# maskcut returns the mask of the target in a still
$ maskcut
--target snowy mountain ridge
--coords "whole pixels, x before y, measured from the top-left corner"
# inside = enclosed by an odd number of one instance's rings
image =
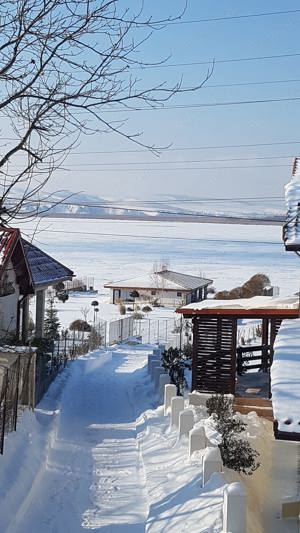
[[[254,202],[252,198],[238,200],[189,197],[181,195],[161,195],[156,199],[155,197],[150,200],[138,200],[134,198],[122,199],[110,199],[84,193],[76,193],[65,190],[54,193],[48,200],[41,201],[39,210],[45,217],[59,217],[114,218],[147,218],[166,219],[170,218],[215,217],[266,218],[271,218],[278,221],[282,221],[284,217],[284,207],[283,202],[274,201]],[[25,210],[30,212],[36,205],[36,201],[27,203]]]

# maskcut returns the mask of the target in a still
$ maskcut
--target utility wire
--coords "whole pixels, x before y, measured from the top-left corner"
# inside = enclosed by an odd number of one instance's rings
[[[204,60],[192,62],[170,63],[165,63],[154,65],[148,65],[137,67],[131,67],[130,70],[140,70],[160,68],[186,67],[190,66],[209,65],[221,63],[231,63],[240,62],[257,61],[261,61],[277,59],[282,59],[296,57],[300,57],[300,52],[293,52],[295,53],[275,54],[271,55],[255,56],[236,58],[218,59]]]
[[[222,201],[226,202],[230,201],[231,202],[249,201],[253,202],[270,200],[283,200],[283,196],[259,196],[255,197],[221,197],[211,198],[206,197],[194,199],[178,199],[156,200],[135,200],[137,199],[123,200],[128,203],[157,204],[176,203],[180,202],[184,203],[189,202],[195,203],[210,202],[222,202]],[[68,201],[68,199],[64,199],[63,201],[59,201],[59,205],[67,205],[89,207],[91,206],[96,207],[113,207],[116,205],[121,205],[120,203],[116,204],[117,203],[107,202],[105,200],[101,203],[89,202],[85,202],[77,201],[79,202]],[[49,199],[31,199],[29,203],[43,203],[57,205],[57,201]],[[23,198],[11,197],[6,198],[12,201],[21,201]]]
[[[219,102],[213,102],[190,104],[179,104],[162,106],[154,107],[130,107],[132,108],[124,107],[120,107],[112,109],[101,109],[101,104],[99,109],[95,106],[93,109],[95,113],[99,112],[104,113],[120,113],[148,111],[157,111],[179,109],[189,109],[206,108],[223,107],[243,105],[286,102],[295,102],[300,100],[300,97],[296,96],[297,97],[277,98],[258,99],[248,100],[238,100]],[[87,114],[88,110],[85,111],[73,113],[77,115]]]
[[[84,169],[86,170],[74,168],[62,167],[55,170],[56,174],[61,171],[70,172],[92,173],[97,172],[141,172],[145,171],[150,172],[154,172],[161,171],[159,172],[170,171],[168,172],[177,171],[202,170],[213,171],[228,169],[246,169],[269,168],[290,168],[290,164],[273,164],[269,165],[243,165],[204,167],[191,167],[153,168],[143,167],[145,168],[112,168]]]
[[[43,200],[40,201],[36,200],[32,200],[32,203],[37,203],[38,205],[42,203],[49,205],[65,205],[85,207],[96,208],[112,209],[115,211],[123,211],[132,212],[145,214],[145,213],[176,216],[199,217],[201,218],[209,216],[214,216],[207,213],[202,213],[190,211],[185,211],[183,210],[179,211],[153,208],[153,209],[131,207],[124,205],[117,204],[99,203],[74,203],[66,201],[59,202]],[[236,216],[231,217],[231,216],[224,215],[224,218],[240,218]]]
[[[246,148],[275,146],[296,145],[300,144],[300,140],[292,140],[290,141],[283,141],[273,142],[240,144],[224,145],[209,145],[193,147],[188,146],[186,147],[176,147],[159,148],[160,153],[179,151],[209,150],[216,149]],[[97,154],[108,154],[131,153],[149,153],[149,149],[135,149],[113,150],[106,150],[98,151],[100,150],[90,151],[72,151],[70,155]],[[17,141],[20,139],[14,138],[16,139],[10,138],[9,140]]]
[[[300,140],[293,140],[291,141],[284,141],[264,143],[256,143],[225,145],[214,145],[210,146],[208,145],[204,146],[192,147],[187,146],[187,147],[168,148],[164,148],[160,149],[161,152],[182,151],[200,150],[223,149],[235,148],[258,147],[279,146],[296,144],[300,144]],[[129,150],[117,150],[95,151],[86,151],[72,152],[72,155],[93,154],[105,154],[128,153],[149,153],[149,149],[131,149]]]
[[[264,12],[254,13],[250,13],[246,14],[225,16],[206,18],[191,20],[177,20],[166,23],[166,25],[178,25],[195,24],[209,22],[214,22],[232,20],[236,20],[262,17],[271,16],[285,15],[292,14],[296,14],[300,12],[300,9],[294,9],[292,10],[287,10]]]
[[[181,160],[169,161],[148,161],[144,162],[140,161],[134,162],[129,162],[97,163],[82,163],[72,164],[68,165],[68,168],[86,167],[97,166],[108,166],[145,165],[157,165],[161,164],[166,165],[198,163],[217,162],[243,161],[271,160],[276,159],[290,159],[295,157],[295,153],[290,155],[282,156],[260,156],[256,157],[234,158],[212,159],[190,160]]]
[[[262,81],[244,82],[227,83],[207,84],[205,83],[201,88],[201,90],[208,88],[214,88],[235,87],[251,86],[264,85],[275,85],[279,84],[296,83],[300,82],[300,79],[286,79],[284,80],[266,80]]]
[[[58,230],[46,229],[42,232],[53,233],[58,233],[80,235],[87,235],[115,237],[127,237],[140,239],[144,239],[167,240],[182,240],[186,241],[207,242],[216,242],[218,243],[225,241],[221,239],[205,239],[201,238],[181,237],[164,236],[144,235],[131,234],[111,233],[104,233],[92,232],[80,231]],[[230,239],[230,242],[238,243],[253,244],[264,244],[282,246],[282,242],[259,241],[237,240]],[[241,220],[241,217],[221,217],[217,216],[214,218],[219,218],[226,219],[224,218],[232,219]],[[277,222],[277,220],[269,219],[260,219],[267,222]],[[27,232],[32,230],[28,229]]]

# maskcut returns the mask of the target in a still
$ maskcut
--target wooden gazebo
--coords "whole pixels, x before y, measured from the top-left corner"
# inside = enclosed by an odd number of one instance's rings
[[[255,297],[250,299],[238,300],[210,300],[196,304],[191,304],[176,310],[185,317],[192,319],[193,327],[192,391],[231,394],[236,395],[237,355],[238,351],[237,342],[237,333],[238,321],[245,318],[254,319],[260,319],[262,324],[262,332],[261,345],[251,349],[249,345],[244,351],[251,352],[260,349],[261,353],[259,357],[252,353],[251,360],[260,359],[260,364],[254,366],[267,372],[272,362],[274,341],[282,320],[299,318],[298,299],[293,297],[284,299],[269,297]]]

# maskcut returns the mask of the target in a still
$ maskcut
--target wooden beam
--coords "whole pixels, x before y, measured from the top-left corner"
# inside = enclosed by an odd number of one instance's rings
[[[284,309],[270,308],[248,309],[213,308],[199,309],[185,308],[183,307],[176,309],[176,312],[182,314],[188,318],[192,316],[205,316],[214,317],[223,316],[229,318],[245,318],[249,317],[254,318],[276,318],[280,319],[295,318],[299,318],[299,309]]]

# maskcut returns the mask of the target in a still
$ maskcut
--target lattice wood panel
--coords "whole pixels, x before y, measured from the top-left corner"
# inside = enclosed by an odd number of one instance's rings
[[[200,391],[222,393],[230,393],[234,394],[235,390],[236,345],[236,336],[237,322],[235,318],[210,316],[200,316],[193,319],[194,327],[193,363],[192,376],[192,389]]]

